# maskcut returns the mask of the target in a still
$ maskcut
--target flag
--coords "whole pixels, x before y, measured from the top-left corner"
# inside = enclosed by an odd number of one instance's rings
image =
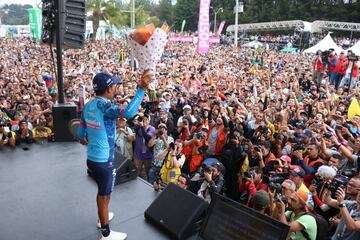
[[[186,20],[184,19],[182,23],[181,30],[182,33],[184,30],[184,28],[186,24]]]
[[[31,9],[27,9],[27,10],[29,14],[29,22],[31,35],[33,39],[40,40],[41,38],[42,20],[42,10],[38,8],[29,8]]]
[[[209,46],[209,30],[210,32],[209,18],[210,4],[211,0],[201,0],[200,2],[199,13],[198,34],[198,43],[197,50],[200,54],[204,55],[208,52]]]
[[[219,28],[217,32],[217,35],[221,35],[221,33],[225,25],[225,20],[223,20],[220,24]]]
[[[348,119],[351,120],[353,119],[355,115],[360,115],[360,107],[358,102],[356,98],[353,98],[350,105],[348,109]]]

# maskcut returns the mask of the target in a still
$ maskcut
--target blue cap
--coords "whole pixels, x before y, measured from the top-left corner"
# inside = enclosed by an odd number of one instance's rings
[[[301,133],[300,137],[303,138],[310,137],[308,138],[312,137],[312,131],[308,129],[304,129],[306,130],[303,130],[302,135]]]
[[[118,76],[112,76],[108,73],[104,72],[98,72],[93,79],[93,87],[94,91],[104,91],[110,86],[114,84],[118,84],[122,82]]]

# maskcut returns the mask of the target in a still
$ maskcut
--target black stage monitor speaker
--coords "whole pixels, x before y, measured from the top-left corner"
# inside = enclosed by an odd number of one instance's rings
[[[128,159],[126,160],[122,160],[120,157],[120,151],[117,149],[115,149],[115,166],[117,170],[116,174],[115,185],[118,185],[125,182],[136,179],[137,177],[137,173],[135,165],[132,161]]]
[[[156,226],[164,230],[175,239],[185,239],[198,231],[203,218],[205,217],[205,213],[208,206],[207,202],[190,192],[181,188],[171,182],[153,202],[144,213],[145,218]]]
[[[199,240],[220,240],[218,239],[235,240],[243,239],[250,240],[260,240],[264,239],[271,240],[285,240],[288,234],[289,226],[260,213],[228,198],[217,194],[212,194],[212,200],[207,212],[207,216],[198,237]]]
[[[114,162],[114,164],[116,169],[116,173],[115,184],[113,185],[118,185],[137,178],[137,173],[135,165],[131,160],[123,160],[120,158],[120,154],[119,150],[115,148],[114,157],[115,157]],[[87,172],[90,177],[92,177],[92,173],[90,169],[87,169]]]
[[[52,107],[54,125],[55,141],[57,142],[61,142],[74,141],[74,138],[69,129],[68,124],[70,120],[77,118],[77,109],[75,105],[67,104],[57,104]]]

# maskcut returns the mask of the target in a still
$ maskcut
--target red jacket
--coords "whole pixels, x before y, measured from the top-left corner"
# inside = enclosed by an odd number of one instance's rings
[[[320,57],[319,56],[317,57],[316,58],[314,62],[314,71],[319,72],[323,71],[324,70],[324,66],[322,62]]]
[[[336,66],[336,70],[340,76],[341,75],[344,76],[346,72],[347,67],[348,69],[349,62],[346,56],[345,55],[341,55],[343,56],[340,56],[339,60]]]
[[[220,156],[222,151],[223,145],[225,144],[226,140],[226,138],[224,130],[224,126],[221,126],[219,130],[218,131],[218,135],[216,141],[215,154],[216,156]],[[217,126],[216,125],[210,129],[208,133],[208,136],[210,136],[212,132]]]
[[[254,196],[255,195],[257,191],[262,190],[268,191],[268,187],[265,183],[261,182],[256,186],[255,185],[253,182],[251,184],[248,180],[245,184],[241,183],[240,182],[239,188],[240,192],[244,192],[244,191],[248,190],[248,194],[249,198]]]
[[[335,55],[335,54],[331,56],[329,60],[328,69],[329,72],[335,72],[336,70],[336,66],[338,62],[337,55]]]

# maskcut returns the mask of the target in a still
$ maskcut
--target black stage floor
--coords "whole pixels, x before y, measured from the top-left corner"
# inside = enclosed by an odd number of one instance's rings
[[[86,175],[86,148],[78,143],[51,143],[43,145],[34,144],[30,146],[30,150],[25,151],[19,147],[15,150],[6,149],[0,150],[0,240],[92,240],[99,239],[100,234],[96,226],[97,218],[96,204],[95,200],[97,189],[96,184]],[[158,195],[146,182],[139,179],[116,186],[112,195],[110,210],[116,214],[110,225],[112,229],[127,232],[129,240],[152,239],[160,240],[169,238],[144,220],[143,212]]]

